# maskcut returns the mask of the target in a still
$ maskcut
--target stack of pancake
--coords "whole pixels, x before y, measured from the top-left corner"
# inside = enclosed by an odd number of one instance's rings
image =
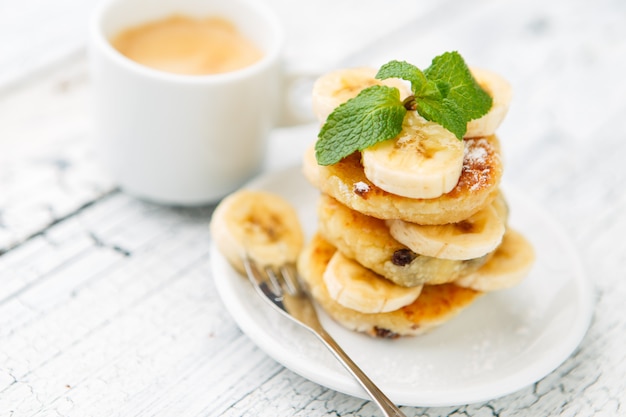
[[[472,70],[477,81],[493,98],[492,110],[468,129],[468,134],[462,141],[462,168],[452,188],[436,197],[420,198],[387,191],[364,168],[362,152],[356,152],[333,165],[318,165],[313,147],[304,155],[303,168],[305,177],[321,191],[318,208],[318,230],[299,257],[298,268],[316,300],[329,315],[345,327],[377,337],[390,338],[420,334],[449,320],[486,292],[508,288],[518,283],[528,274],[534,259],[533,248],[524,237],[508,225],[508,206],[499,186],[503,171],[500,146],[495,130],[505,116],[510,98],[509,86],[493,74]],[[333,109],[370,85],[385,83],[397,86],[405,97],[409,93],[398,80],[375,81],[373,69],[335,71],[320,78],[313,89],[314,108],[322,124]],[[405,120],[418,120],[419,115],[409,115]]]

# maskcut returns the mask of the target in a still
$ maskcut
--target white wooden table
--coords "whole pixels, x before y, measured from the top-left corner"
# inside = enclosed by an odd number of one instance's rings
[[[94,2],[82,0],[55,2],[32,0],[0,4],[0,416],[376,416],[381,414],[372,403],[326,389],[283,368],[255,346],[233,323],[216,292],[210,270],[208,225],[213,207],[170,208],[139,201],[119,191],[97,164],[91,147],[90,88],[83,47],[86,18]],[[402,407],[408,416],[626,416],[626,3],[618,0],[495,1],[365,2],[353,0],[318,1],[301,4],[284,0],[268,0],[283,20],[289,35],[286,56],[290,69],[315,71],[350,64],[380,65],[390,59],[403,59],[424,67],[438,53],[458,49],[469,63],[497,70],[513,82],[515,100],[500,133],[506,160],[506,180],[533,198],[561,223],[576,246],[594,287],[595,315],[583,343],[563,365],[534,385],[490,402],[456,407],[430,408]],[[301,153],[315,136],[315,126],[275,129],[266,171],[298,163]]]

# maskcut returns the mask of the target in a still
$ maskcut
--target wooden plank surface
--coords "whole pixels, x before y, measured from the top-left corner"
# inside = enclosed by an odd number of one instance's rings
[[[171,208],[146,203],[120,192],[97,164],[91,146],[88,67],[79,45],[75,55],[51,58],[45,71],[24,64],[5,68],[6,80],[18,73],[32,74],[25,80],[0,89],[0,416],[375,416],[381,414],[372,403],[329,390],[303,378],[277,364],[241,333],[219,299],[211,276],[208,225],[213,207]],[[379,64],[392,57],[423,65],[443,50],[457,49],[472,63],[497,70],[511,80],[515,94],[513,106],[501,130],[506,164],[505,181],[524,191],[557,219],[574,242],[594,287],[595,313],[591,328],[579,348],[561,367],[531,387],[486,403],[436,408],[402,407],[408,416],[626,416],[626,279],[626,165],[623,161],[626,150],[626,3],[614,0],[584,1],[454,1],[425,3],[421,8],[406,0],[393,8],[378,2],[361,9],[366,25],[356,24],[358,1],[319,2],[298,8],[284,1],[270,0],[292,34],[287,52],[291,67],[300,70],[342,62]],[[297,163],[304,149],[315,137],[315,125],[276,129],[273,134],[267,171]],[[336,7],[326,32],[319,30],[319,20],[303,18],[325,10]],[[402,39],[375,43],[379,47],[363,52],[362,47],[391,32]],[[352,30],[342,38],[342,21]],[[370,31],[377,19],[387,22]],[[402,26],[413,19],[423,25]],[[65,51],[71,41],[56,46]]]

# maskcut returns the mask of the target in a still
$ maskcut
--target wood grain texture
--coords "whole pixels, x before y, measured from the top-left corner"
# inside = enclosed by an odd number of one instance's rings
[[[208,225],[213,207],[173,208],[145,203],[118,191],[92,152],[88,69],[82,52],[65,59],[49,50],[48,69],[0,91],[0,417],[52,416],[380,416],[373,403],[334,392],[301,377],[277,364],[240,332],[217,296],[210,270]],[[290,38],[288,57],[293,68],[313,67],[313,60],[332,67],[333,62],[375,63],[396,57],[427,66],[431,57],[445,50],[458,49],[470,63],[500,71],[514,84],[514,103],[500,131],[505,157],[505,181],[528,194],[559,221],[575,244],[594,288],[595,312],[592,325],[579,348],[559,368],[534,385],[486,403],[436,408],[402,407],[408,416],[626,416],[626,317],[624,306],[626,295],[626,168],[621,151],[626,152],[626,24],[626,3],[614,0],[582,1],[465,1],[426,2],[422,9],[405,0],[394,7],[375,2],[362,10],[364,22],[376,22],[376,7],[385,7],[384,19],[376,31],[345,16],[348,34],[341,38],[342,21],[335,15],[327,27],[332,31],[316,39],[320,19],[304,19],[333,6],[346,13],[361,2],[344,0],[319,2],[301,10],[283,0],[267,0],[288,23]],[[315,126],[275,129],[267,170],[296,163],[315,135]],[[27,58],[0,69],[0,80],[16,80],[16,74],[34,74]],[[54,43],[57,51],[72,50],[75,40],[49,26],[44,30],[61,35],[35,36]],[[370,50],[361,48],[388,33],[398,33],[402,40],[379,41]],[[0,64],[19,56],[2,41]],[[43,40],[27,49],[29,55],[47,48]],[[389,16],[400,15],[403,6],[406,11],[395,25]],[[22,9],[17,15],[26,21],[28,13]],[[42,1],[32,2],[31,6],[47,7]],[[414,18],[416,26],[401,26]]]

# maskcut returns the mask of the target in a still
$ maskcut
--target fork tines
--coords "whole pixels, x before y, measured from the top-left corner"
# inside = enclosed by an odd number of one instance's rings
[[[244,264],[249,277],[253,279],[255,284],[261,287],[266,287],[275,295],[280,296],[285,292],[291,295],[296,295],[300,293],[300,286],[295,265],[291,264],[286,264],[276,267],[268,265],[261,269],[251,258],[247,257],[244,260]]]

